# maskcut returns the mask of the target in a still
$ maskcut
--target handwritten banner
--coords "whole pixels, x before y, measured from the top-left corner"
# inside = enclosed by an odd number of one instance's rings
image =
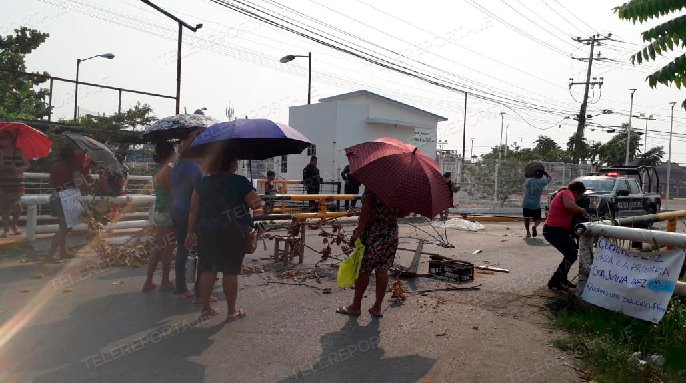
[[[667,309],[669,301],[673,294],[684,259],[684,249],[646,253],[630,252],[604,238],[600,238],[594,254],[594,258],[589,277],[582,296],[583,300],[601,307],[644,320],[656,323],[661,320]]]
[[[78,189],[69,188],[59,192],[60,201],[62,206],[63,213],[65,218],[66,225],[69,229],[81,223],[82,223],[82,216],[84,209],[80,201],[81,193]]]

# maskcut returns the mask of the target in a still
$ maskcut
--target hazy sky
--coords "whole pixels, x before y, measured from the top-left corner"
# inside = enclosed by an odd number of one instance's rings
[[[679,106],[686,93],[660,86],[651,90],[644,79],[656,65],[632,67],[628,60],[631,52],[640,48],[640,32],[654,24],[641,25],[619,20],[612,10],[620,1],[592,0],[457,0],[453,1],[359,0],[337,1],[313,0],[245,0],[250,3],[326,33],[342,36],[363,49],[398,63],[469,87],[481,94],[493,94],[538,105],[557,112],[549,113],[518,106],[513,110],[491,102],[469,98],[467,115],[467,156],[474,138],[474,154],[482,154],[498,143],[500,135],[500,112],[504,110],[509,142],[530,147],[539,134],[551,135],[563,147],[576,128],[576,121],[564,119],[565,113],[578,112],[583,87],[568,88],[569,77],[583,82],[587,63],[571,59],[570,55],[588,57],[588,46],[572,41],[571,37],[611,32],[616,39],[598,48],[602,55],[615,61],[598,62],[593,68],[593,76],[604,77],[602,93],[596,88],[588,113],[597,114],[603,109],[612,109],[616,114],[596,116],[592,121],[606,125],[618,125],[628,120],[629,88],[636,88],[634,113],[655,114],[656,121],[649,121],[649,129],[669,132],[670,101],[676,101],[674,132],[673,161],[686,163],[686,114]],[[156,0],[156,3],[193,25],[201,22],[204,26],[196,33],[184,30],[182,94],[181,105],[190,111],[206,106],[210,115],[223,120],[227,106],[234,107],[237,116],[262,117],[288,122],[288,106],[307,103],[307,59],[299,59],[283,65],[277,60],[284,55],[313,53],[313,100],[364,88],[446,117],[450,120],[439,124],[438,139],[448,139],[448,148],[462,148],[463,96],[384,69],[252,19],[207,0]],[[1,35],[23,25],[51,33],[48,41],[28,59],[28,69],[74,79],[77,59],[108,52],[116,54],[114,60],[94,59],[81,64],[80,80],[173,95],[175,86],[177,24],[137,0],[2,0]],[[116,112],[117,92],[81,87],[79,94],[80,112]],[[56,83],[53,101],[57,117],[69,117],[73,112],[73,86]],[[125,94],[123,101],[125,108],[139,101],[151,104],[159,118],[174,113],[174,101]],[[591,141],[607,141],[612,135],[598,129],[585,131]],[[648,146],[667,145],[667,134],[649,133]],[[634,127],[643,130],[646,122],[634,119]]]

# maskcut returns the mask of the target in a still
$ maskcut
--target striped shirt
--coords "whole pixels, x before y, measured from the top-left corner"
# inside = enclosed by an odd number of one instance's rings
[[[7,169],[0,169],[0,190],[6,193],[15,193],[19,194],[25,192],[24,176],[23,172],[15,173]],[[0,164],[3,166],[10,166],[21,167],[27,165],[20,150],[16,149],[9,153],[0,152]]]

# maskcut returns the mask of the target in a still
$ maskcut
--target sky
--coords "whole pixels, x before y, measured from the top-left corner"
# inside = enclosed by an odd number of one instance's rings
[[[651,89],[645,80],[647,75],[682,52],[672,52],[645,66],[632,66],[628,58],[641,47],[640,33],[658,22],[642,24],[619,20],[613,9],[620,1],[592,0],[456,0],[452,1],[364,0],[332,1],[316,0],[240,0],[245,4],[266,10],[313,33],[332,35],[350,47],[453,84],[457,89],[469,89],[466,129],[466,154],[482,155],[500,142],[501,120],[507,127],[507,144],[530,148],[539,135],[550,136],[563,147],[577,126],[571,115],[578,112],[584,88],[578,85],[569,88],[569,79],[584,82],[587,64],[571,57],[589,57],[589,46],[575,42],[571,37],[612,34],[612,39],[595,48],[607,60],[594,62],[592,77],[603,77],[603,86],[592,90],[588,114],[597,115],[589,121],[606,126],[615,126],[629,121],[630,88],[636,88],[633,111],[656,119],[647,121],[650,130],[647,141],[648,149],[661,144],[667,150],[671,102],[676,100],[672,162],[686,164],[686,113],[679,106],[686,96],[686,92],[663,86]],[[464,115],[464,94],[402,75],[245,16],[210,0],[152,0],[191,25],[204,24],[197,32],[183,31],[181,109],[192,113],[196,108],[207,107],[206,113],[222,121],[231,107],[238,117],[265,118],[287,123],[289,106],[307,103],[307,58],[283,64],[278,61],[283,55],[312,53],[312,101],[362,88],[449,118],[438,125],[438,139],[447,141],[443,148],[461,150]],[[178,29],[176,23],[138,0],[1,0],[0,34],[8,34],[20,26],[28,26],[50,34],[49,40],[27,58],[28,70],[74,79],[77,59],[113,52],[115,59],[96,58],[82,63],[79,80],[174,96],[176,89],[176,49]],[[82,86],[79,90],[80,113],[115,113],[118,105],[118,92]],[[174,114],[174,100],[125,93],[121,101],[124,109],[141,102],[150,104],[159,118]],[[68,118],[73,114],[74,84],[55,83],[53,101],[56,118]],[[591,125],[585,131],[589,141],[606,142],[612,134]],[[482,98],[526,101],[526,105],[504,105]],[[645,130],[646,120],[633,119],[633,128]],[[613,114],[600,114],[608,108]]]

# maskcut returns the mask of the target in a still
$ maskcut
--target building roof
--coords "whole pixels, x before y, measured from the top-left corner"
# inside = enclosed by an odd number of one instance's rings
[[[319,102],[326,102],[335,101],[348,98],[359,96],[371,96],[392,104],[408,109],[415,112],[427,115],[440,121],[447,121],[447,118],[439,115],[434,114],[416,107],[389,98],[366,90],[359,90],[352,92],[338,95],[320,99]]]

